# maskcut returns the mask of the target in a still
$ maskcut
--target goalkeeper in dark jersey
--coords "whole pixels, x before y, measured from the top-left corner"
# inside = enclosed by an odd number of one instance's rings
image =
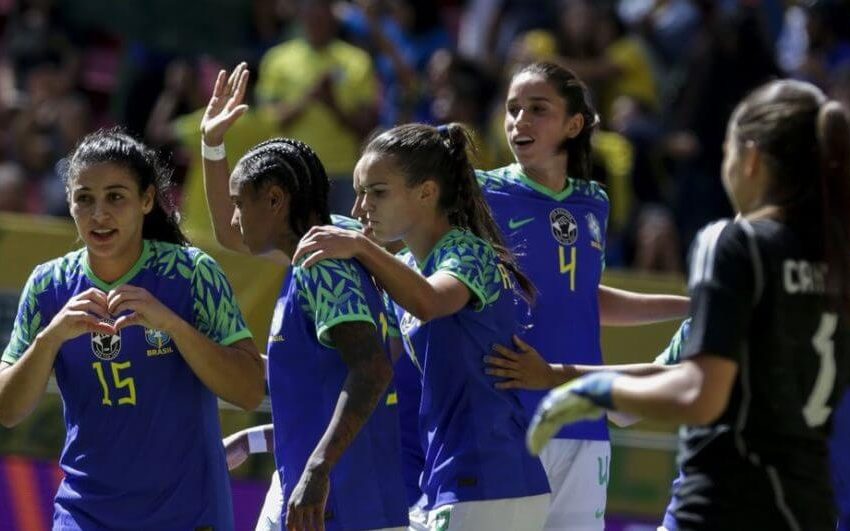
[[[815,86],[787,79],[766,84],[745,99],[733,113],[726,138],[723,182],[742,220],[713,222],[698,236],[691,254],[690,282],[692,325],[679,368],[641,377],[597,371],[554,390],[541,404],[529,433],[529,447],[536,453],[562,424],[598,415],[606,409],[685,424],[681,446],[682,481],[675,491],[678,501],[673,511],[678,529],[756,529],[835,530],[836,512],[830,477],[827,439],[832,426],[832,414],[850,376],[847,312],[850,296],[847,238],[850,197],[850,120],[847,109],[827,99]]]

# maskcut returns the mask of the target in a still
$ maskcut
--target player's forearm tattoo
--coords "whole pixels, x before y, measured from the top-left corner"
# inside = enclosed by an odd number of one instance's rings
[[[351,322],[337,325],[330,330],[331,338],[349,370],[332,418],[325,433],[316,449],[313,456],[321,458],[322,462],[333,466],[348,447],[371,415],[390,382],[392,375],[392,368],[380,341],[375,327],[365,322]]]

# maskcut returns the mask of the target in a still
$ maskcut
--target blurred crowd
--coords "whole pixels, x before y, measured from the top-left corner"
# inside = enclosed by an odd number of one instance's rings
[[[218,70],[246,60],[251,68],[250,110],[229,133],[226,146],[232,163],[253,144],[278,134],[307,141],[319,154],[334,182],[331,200],[337,211],[347,212],[353,198],[349,179],[361,144],[373,131],[407,121],[466,123],[478,143],[477,166],[487,170],[512,162],[502,126],[506,85],[516,66],[539,60],[559,62],[575,71],[590,86],[601,121],[594,140],[594,177],[605,184],[611,201],[607,254],[608,266],[677,273],[696,230],[712,219],[732,214],[719,179],[726,120],[736,102],[754,87],[773,77],[791,76],[811,81],[850,105],[850,0],[356,0],[352,1],[288,0],[189,0],[178,2],[159,0],[0,0],[0,210],[67,216],[62,177],[66,156],[86,132],[118,123],[160,149],[175,169],[176,193],[190,235],[203,238],[209,231],[199,164],[200,120]]]

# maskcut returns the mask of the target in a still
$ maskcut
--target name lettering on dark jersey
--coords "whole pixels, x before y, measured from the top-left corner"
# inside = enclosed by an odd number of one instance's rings
[[[809,293],[818,294],[822,294],[826,292],[826,284],[827,266],[823,263],[812,263],[802,260],[792,260],[790,259],[783,262],[783,283],[786,292],[790,294],[805,294]]]

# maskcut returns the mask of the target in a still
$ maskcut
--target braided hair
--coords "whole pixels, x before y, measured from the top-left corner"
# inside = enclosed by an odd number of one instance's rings
[[[274,138],[256,145],[241,158],[234,171],[235,178],[242,183],[249,183],[255,192],[273,183],[290,193],[290,226],[295,235],[300,238],[316,223],[325,224],[330,223],[330,213],[328,203],[329,181],[323,165],[315,152],[306,144],[298,140],[287,138]]]

